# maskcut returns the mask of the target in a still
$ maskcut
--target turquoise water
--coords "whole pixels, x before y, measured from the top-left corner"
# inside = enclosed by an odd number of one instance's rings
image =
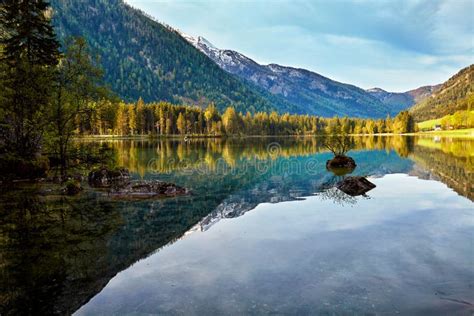
[[[105,315],[229,315],[265,314],[332,315],[471,315],[474,311],[474,274],[473,141],[456,139],[362,138],[354,140],[354,148],[349,154],[358,163],[351,175],[365,175],[377,187],[363,196],[350,197],[336,188],[335,184],[348,176],[327,171],[324,163],[332,156],[323,149],[320,139],[288,140],[269,139],[246,141],[205,140],[187,144],[180,141],[154,142],[112,142],[117,162],[131,170],[136,178],[173,181],[192,190],[191,196],[167,199],[136,201],[112,201],[105,194],[88,189],[79,198],[50,197],[38,188],[27,191],[21,188],[2,194],[2,275],[4,287],[2,297],[5,314],[37,310],[50,314]]]

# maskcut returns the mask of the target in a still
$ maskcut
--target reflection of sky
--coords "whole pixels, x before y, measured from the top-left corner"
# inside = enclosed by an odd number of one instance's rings
[[[378,186],[368,193],[371,199],[360,199],[354,206],[342,206],[315,196],[300,201],[261,205],[239,218],[222,220],[205,233],[192,234],[118,274],[102,291],[80,310],[77,314],[118,313],[150,313],[217,314],[231,311],[235,313],[293,312],[328,311],[394,313],[466,312],[466,304],[454,303],[453,299],[474,302],[474,295],[469,280],[473,280],[474,248],[474,222],[472,202],[458,195],[439,182],[422,180],[401,173],[371,180]]]

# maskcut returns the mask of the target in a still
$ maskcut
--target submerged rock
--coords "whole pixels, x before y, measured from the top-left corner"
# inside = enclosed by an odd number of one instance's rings
[[[109,187],[117,185],[127,185],[130,179],[129,171],[123,168],[109,169],[104,167],[99,169],[91,171],[88,176],[88,180],[89,184],[93,187]]]
[[[338,183],[337,188],[343,192],[349,195],[354,196],[362,195],[376,187],[376,185],[370,182],[370,181],[363,177],[348,177],[342,181]]]
[[[158,181],[135,181],[121,187],[115,187],[111,189],[110,194],[115,197],[127,199],[128,198],[141,198],[164,197],[171,197],[188,194],[189,192],[188,190],[175,184],[171,183],[164,182]]]
[[[332,159],[327,161],[326,163],[326,167],[328,170],[332,170],[344,168],[345,169],[352,170],[357,166],[353,158],[346,156],[336,156]]]
[[[83,189],[80,182],[73,179],[69,179],[71,180],[66,181],[65,186],[63,189],[63,192],[68,195],[75,195],[81,192]]]

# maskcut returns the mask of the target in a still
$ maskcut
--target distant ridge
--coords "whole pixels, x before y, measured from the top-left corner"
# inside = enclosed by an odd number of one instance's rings
[[[474,108],[474,64],[473,64],[461,70],[444,83],[429,97],[421,101],[411,108],[410,111],[418,122],[432,119],[440,118],[446,115],[455,113],[456,111],[472,109]]]
[[[375,88],[367,89],[366,91],[378,99],[383,103],[391,107],[395,111],[400,111],[408,109],[416,103],[421,101],[429,96],[440,88],[441,84],[437,85],[431,86],[425,86],[405,92],[398,93],[396,92],[388,92],[380,88]]]

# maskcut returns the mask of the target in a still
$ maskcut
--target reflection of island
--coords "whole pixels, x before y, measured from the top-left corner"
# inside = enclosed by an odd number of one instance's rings
[[[320,160],[320,171],[315,174],[309,174],[304,172],[285,176],[274,176],[263,181],[248,189],[243,190],[233,194],[227,198],[214,209],[210,214],[205,217],[194,227],[193,231],[206,231],[222,219],[226,219],[239,217],[252,210],[258,205],[262,203],[275,203],[298,200],[307,196],[316,195],[324,199],[331,199],[336,203],[344,205],[356,203],[359,195],[363,198],[368,197],[364,194],[374,187],[372,187],[358,193],[351,195],[336,187],[345,180],[346,176],[336,175],[326,171],[324,166],[327,156],[323,156]],[[406,172],[411,169],[411,163],[404,159],[400,159],[397,154],[378,151],[370,152],[354,153],[357,161],[362,161],[363,172],[369,174],[375,174],[381,177],[381,172],[392,173]],[[384,161],[384,168],[380,169],[378,164],[366,163],[373,162]],[[305,159],[299,162],[305,165]]]

